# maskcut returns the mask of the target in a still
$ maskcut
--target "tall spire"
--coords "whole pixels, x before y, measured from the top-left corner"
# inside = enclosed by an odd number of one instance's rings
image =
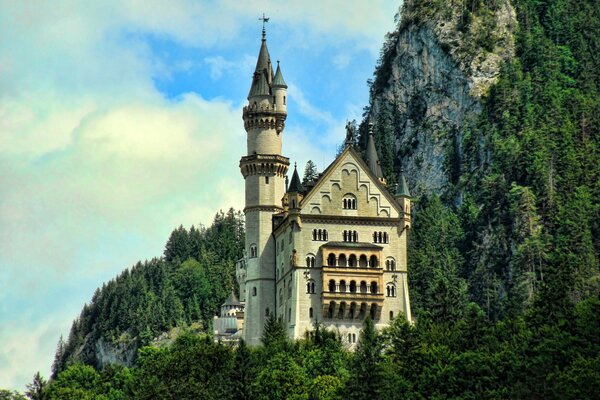
[[[401,168],[399,173],[398,182],[396,189],[395,197],[411,197],[406,180],[404,174],[403,169]]]
[[[369,122],[369,133],[367,147],[367,152],[366,156],[368,165],[372,172],[379,178],[383,178],[383,175],[374,141],[373,134],[373,124]]]
[[[277,68],[273,81],[273,86],[276,87],[276,86],[280,87],[287,88],[287,85],[284,80],[281,71],[279,63],[279,61],[277,61]]]
[[[262,86],[266,83],[269,90],[272,83],[274,74],[269,52],[266,43],[266,33],[265,24],[270,19],[264,16],[258,19],[263,21],[262,39],[258,57],[248,98],[252,97],[253,95],[262,94],[270,95],[270,92],[265,93],[264,87],[258,88],[258,86]],[[265,83],[261,80],[264,75]]]
[[[289,193],[299,193],[303,191],[303,189],[297,170],[297,166],[296,163],[294,166],[294,170],[290,184],[287,191]]]

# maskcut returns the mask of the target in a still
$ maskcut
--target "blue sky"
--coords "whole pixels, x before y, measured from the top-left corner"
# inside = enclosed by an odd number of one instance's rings
[[[322,1],[208,1],[67,1],[45,2],[0,0],[0,388],[22,389],[37,370],[48,376],[58,336],[67,335],[71,322],[99,286],[139,260],[160,256],[170,231],[178,225],[209,224],[217,210],[243,206],[243,180],[238,170],[238,160],[245,150],[245,136],[241,115],[260,43],[261,25],[258,18],[264,11],[271,19],[267,26],[267,39],[272,60],[279,59],[288,88],[288,117],[284,134],[284,154],[302,166],[310,157],[321,170],[332,160],[338,144],[343,140],[345,121],[360,118],[369,96],[366,81],[371,77],[385,33],[393,29],[399,1],[326,0]]]

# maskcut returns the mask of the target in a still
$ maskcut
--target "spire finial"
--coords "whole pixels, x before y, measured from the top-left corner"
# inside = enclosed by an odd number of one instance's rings
[[[294,167],[296,170],[297,166],[297,162],[294,163]]]
[[[258,19],[261,20],[263,25],[262,30],[262,40],[265,41],[266,39],[266,29],[265,25],[269,20],[270,18],[265,16],[265,13],[263,13],[262,17]]]

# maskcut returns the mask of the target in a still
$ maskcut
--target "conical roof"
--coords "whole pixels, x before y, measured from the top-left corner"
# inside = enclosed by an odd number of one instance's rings
[[[241,305],[241,304],[233,292],[229,295],[229,296],[225,301],[223,305]]]
[[[277,64],[277,68],[274,79],[273,80],[273,86],[287,88],[287,86],[283,78],[280,67],[279,62]]]
[[[293,173],[291,181],[287,191],[288,193],[292,193],[294,192],[299,193],[303,191],[303,188],[298,174],[296,164],[294,167],[294,173]]]
[[[396,191],[395,196],[398,197],[411,197],[405,177],[402,169],[401,168],[398,179],[398,184],[396,188]]]
[[[250,92],[248,96],[249,98],[253,96],[262,95],[270,95],[270,89],[267,80],[267,78],[264,73],[255,74],[255,78],[251,87]]]
[[[270,95],[270,86],[273,75],[273,70],[268,49],[267,46],[265,32],[263,31],[262,43],[260,48],[252,83],[249,93],[248,98],[258,95]]]
[[[373,135],[369,134],[367,146],[367,152],[366,156],[368,165],[371,170],[378,178],[382,178],[383,174],[381,168],[380,163],[374,141]]]

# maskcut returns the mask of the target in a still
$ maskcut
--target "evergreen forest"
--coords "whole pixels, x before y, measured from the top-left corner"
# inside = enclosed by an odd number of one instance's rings
[[[515,57],[502,65],[498,81],[482,99],[482,108],[446,150],[446,169],[449,184],[442,193],[419,193],[415,198],[409,253],[409,284],[415,324],[397,316],[392,325],[379,333],[367,317],[355,351],[349,351],[345,338],[318,325],[300,341],[287,340],[282,322],[271,316],[263,334],[263,345],[252,349],[243,343],[236,347],[213,342],[211,323],[223,300],[235,289],[234,262],[242,256],[244,237],[242,214],[233,210],[217,214],[211,227],[176,228],[168,240],[162,257],[139,263],[99,288],[74,322],[68,338],[59,342],[50,380],[36,374],[24,395],[0,389],[0,399],[342,399],[600,399],[600,5],[597,0],[511,0],[518,23],[515,38]],[[407,28],[400,15],[396,31],[387,35],[370,87],[372,103],[365,110],[365,120],[359,124],[358,147],[365,145],[368,120],[373,123],[383,170],[390,185],[395,183],[405,155],[411,150],[394,145],[401,134],[394,104],[384,104],[375,112],[371,105],[390,84],[390,73],[401,31]],[[486,19],[503,0],[413,0],[414,14],[423,19],[445,7],[462,7],[462,30],[477,22],[486,30]],[[109,364],[98,359],[98,344],[104,344],[118,355],[119,362]],[[305,184],[319,176],[313,163],[305,170]],[[487,35],[472,38],[486,46]]]

